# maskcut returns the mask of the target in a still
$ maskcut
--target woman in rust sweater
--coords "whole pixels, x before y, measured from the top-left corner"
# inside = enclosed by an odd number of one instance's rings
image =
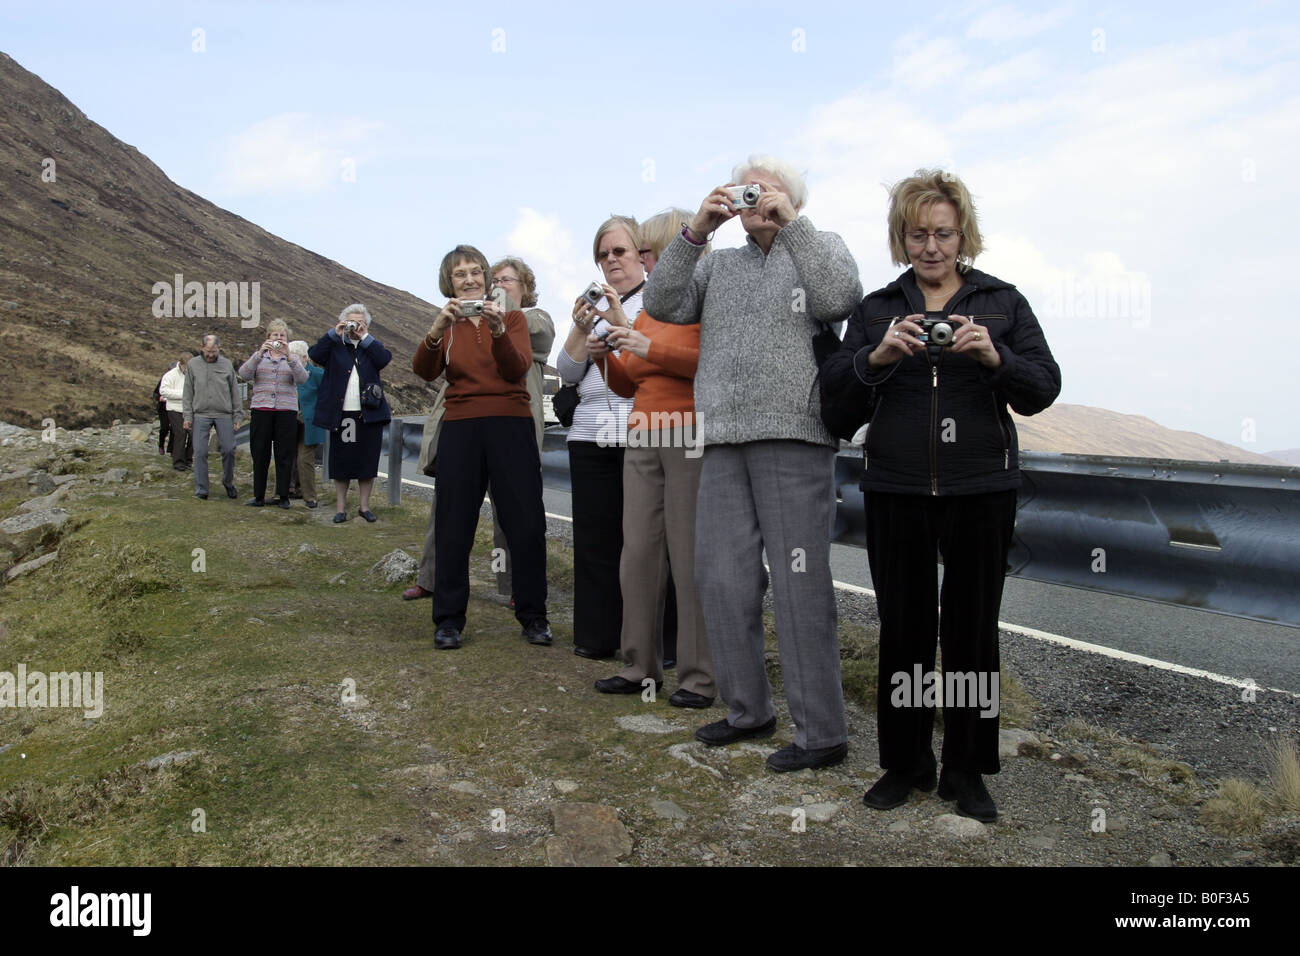
[[[640,693],[643,679],[653,678],[657,691],[663,684],[662,624],[669,559],[677,592],[677,673],[679,686],[668,702],[677,707],[708,708],[716,696],[713,666],[695,586],[695,516],[702,448],[694,414],[693,383],[699,356],[700,325],[671,325],[658,322],[642,311],[632,328],[614,328],[604,340],[594,335],[588,339],[589,354],[604,369],[609,387],[621,396],[634,398],[624,462],[623,547],[619,571],[624,606],[621,645],[624,667],[618,674],[594,683],[601,693]]]
[[[484,493],[491,487],[513,562],[516,617],[529,644],[552,644],[546,609],[545,515],[543,506],[540,463],[526,378],[533,359],[526,319],[522,311],[503,312],[494,299],[487,298],[490,265],[482,253],[472,246],[459,245],[442,260],[439,278],[440,291],[451,298],[418,346],[412,364],[414,373],[429,382],[446,371],[445,414],[437,449],[433,615],[436,649],[460,648],[469,598],[469,559]]]

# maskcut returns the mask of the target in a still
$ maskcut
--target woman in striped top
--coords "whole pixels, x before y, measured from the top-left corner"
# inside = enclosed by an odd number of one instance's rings
[[[239,377],[253,383],[250,405],[250,450],[254,468],[254,493],[247,505],[263,507],[270,462],[273,454],[276,466],[276,504],[282,508],[290,508],[289,488],[292,465],[296,452],[298,397],[297,386],[308,379],[308,373],[297,357],[288,350],[289,332],[284,320],[276,319],[267,324],[267,338],[238,370]]]

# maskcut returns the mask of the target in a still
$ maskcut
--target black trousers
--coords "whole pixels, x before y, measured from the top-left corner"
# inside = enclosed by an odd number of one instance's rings
[[[623,539],[623,447],[604,447],[594,442],[569,441],[568,445],[572,496],[574,588],[573,631],[575,645],[595,651],[618,651],[621,645],[623,606],[619,574]]]
[[[265,498],[269,466],[273,454],[276,467],[276,498],[288,497],[291,470],[297,450],[296,436],[297,412],[292,410],[275,411],[264,409],[252,409],[250,416],[250,453],[253,463],[253,495],[258,501]]]
[[[949,675],[966,677],[966,687],[992,688],[999,672],[998,619],[1006,566],[1015,521],[1016,490],[984,494],[940,497],[865,492],[867,551],[880,617],[880,651],[877,706],[880,764],[885,770],[923,771],[932,761],[933,704],[918,706],[917,677],[934,673],[937,632],[945,683]],[[938,700],[945,703],[942,760],[947,767],[987,774],[999,772],[997,712],[965,695],[965,706],[952,706],[940,690]],[[943,556],[943,584],[936,603],[938,555]]]
[[[490,486],[509,549],[517,620],[523,625],[546,620],[546,527],[539,456],[532,417],[499,416],[444,422],[438,439],[435,502],[433,621],[436,627],[445,624],[464,630],[469,597],[469,561],[484,495]]]
[[[183,413],[179,411],[167,412],[169,431],[169,449],[172,454],[174,466],[193,463],[193,436],[192,431],[183,429]]]

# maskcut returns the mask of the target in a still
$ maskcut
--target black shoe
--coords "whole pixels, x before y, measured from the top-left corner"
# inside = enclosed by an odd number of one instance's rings
[[[370,510],[360,510],[359,515],[365,520],[370,523],[373,523],[377,521],[377,517]]]
[[[437,628],[434,640],[436,649],[440,650],[447,649],[456,649],[462,647],[461,631],[450,625],[444,625]]]
[[[258,507],[264,507],[265,504],[264,499],[256,498],[251,498],[246,504],[247,506]]]
[[[183,463],[174,463],[173,467],[175,471],[184,472],[188,470],[188,467]]]
[[[713,705],[715,698],[701,695],[680,688],[669,697],[670,705],[683,708],[706,709]]]
[[[235,485],[224,485],[228,498],[233,499],[238,498],[238,491]]]
[[[663,662],[663,669],[666,671],[675,669],[678,661],[674,658],[665,658]]]
[[[741,728],[731,725],[725,718],[699,728],[695,734],[696,739],[710,746],[720,746],[751,738],[764,738],[772,736],[776,727],[776,718],[774,717],[765,723],[752,728]]]
[[[993,822],[998,814],[996,806],[979,773],[944,767],[938,781],[938,796],[945,800],[956,800],[958,814],[983,822]]]
[[[881,810],[892,809],[908,801],[912,788],[927,792],[935,788],[935,771],[933,767],[917,773],[889,770],[864,794],[863,801],[866,806]]]
[[[612,677],[595,681],[594,686],[597,691],[608,694],[640,694],[644,687],[640,681],[630,681],[618,675]],[[656,681],[655,686],[656,694],[663,688],[663,681]]]
[[[305,503],[306,507],[310,509],[314,509],[318,506],[318,502],[315,500],[306,500]]]
[[[285,498],[278,498],[275,503],[279,507],[283,509],[288,509],[292,507],[290,501],[287,497]]]
[[[575,645],[574,650],[574,654],[583,658],[595,660],[610,659],[614,657],[614,650],[601,650],[593,649],[580,645]]]
[[[206,500],[209,498],[208,494],[204,493],[195,492],[194,496],[199,499]]]
[[[333,519],[333,523],[343,523],[348,520],[346,512],[336,512]]]
[[[553,642],[553,636],[545,619],[540,619],[523,626],[523,636],[530,644],[542,646],[551,646]]]
[[[793,743],[769,755],[766,762],[768,767],[775,772],[787,772],[826,767],[842,763],[847,753],[847,742],[826,748],[804,749]]]

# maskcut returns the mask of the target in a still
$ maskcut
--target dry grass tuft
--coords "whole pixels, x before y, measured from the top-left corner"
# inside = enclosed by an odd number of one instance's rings
[[[1201,809],[1200,822],[1213,832],[1226,836],[1248,835],[1259,831],[1266,817],[1264,798],[1258,787],[1249,781],[1237,778],[1231,778],[1221,782],[1217,791],[1217,796],[1207,801]]]
[[[1270,801],[1277,810],[1284,813],[1300,813],[1300,757],[1294,740],[1282,737],[1270,742],[1267,747],[1270,767]]]

